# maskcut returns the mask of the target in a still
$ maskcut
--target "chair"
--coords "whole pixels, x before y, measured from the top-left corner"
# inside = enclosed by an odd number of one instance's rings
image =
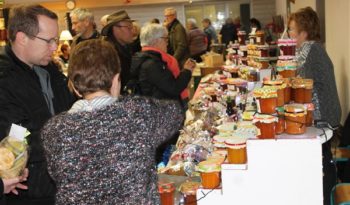
[[[339,183],[333,187],[331,194],[331,200],[330,204],[333,205],[350,205],[350,183]]]

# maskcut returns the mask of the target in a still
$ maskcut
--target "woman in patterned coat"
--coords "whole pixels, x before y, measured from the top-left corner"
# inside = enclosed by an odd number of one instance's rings
[[[49,173],[57,184],[56,204],[160,204],[157,189],[157,175],[154,165],[155,148],[180,128],[183,117],[180,105],[174,101],[161,101],[144,97],[120,97],[119,60],[115,50],[112,45],[105,41],[97,40],[90,40],[79,44],[73,52],[71,59],[68,75],[74,86],[75,92],[83,98],[76,102],[69,111],[61,114],[51,119],[42,130],[43,142],[46,152]]]

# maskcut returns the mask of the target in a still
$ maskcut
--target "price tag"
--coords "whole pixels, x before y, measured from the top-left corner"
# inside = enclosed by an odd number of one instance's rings
[[[27,129],[21,126],[14,124],[12,124],[11,127],[9,134],[9,136],[16,139],[20,141],[24,141],[25,136],[27,136]]]

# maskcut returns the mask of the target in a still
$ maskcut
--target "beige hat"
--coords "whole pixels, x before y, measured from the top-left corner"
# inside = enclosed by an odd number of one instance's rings
[[[131,20],[126,11],[124,10],[120,10],[108,16],[107,21],[107,25],[102,28],[101,34],[105,36],[107,35],[111,27],[115,25],[117,23],[121,21],[129,21],[131,22],[135,20]]]

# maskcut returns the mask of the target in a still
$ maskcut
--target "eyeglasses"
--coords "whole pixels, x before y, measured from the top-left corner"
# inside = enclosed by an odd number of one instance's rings
[[[41,40],[46,42],[47,44],[51,45],[56,44],[57,45],[59,41],[58,37],[49,39],[42,38],[37,36],[31,36],[33,37]]]
[[[130,30],[134,29],[133,28],[133,25],[115,25],[115,27],[122,27],[120,28],[124,27]]]

